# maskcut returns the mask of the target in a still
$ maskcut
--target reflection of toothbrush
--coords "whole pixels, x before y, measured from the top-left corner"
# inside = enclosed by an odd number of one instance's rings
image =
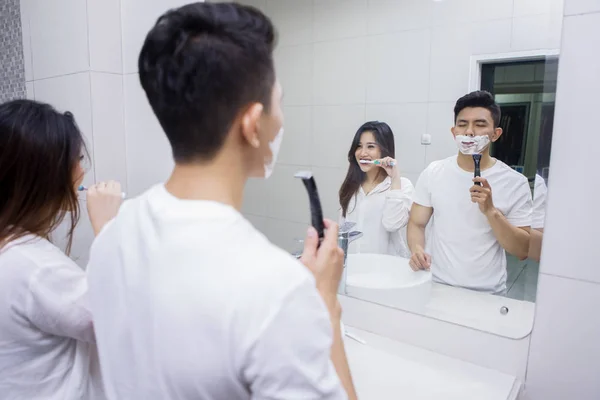
[[[81,184],[78,188],[78,191],[87,191],[88,189],[88,188],[82,185]],[[126,195],[123,191],[121,194],[121,195],[124,200],[126,196]]]
[[[475,166],[474,173],[474,177],[479,177],[481,176],[480,167],[481,154],[474,154],[472,155],[474,162]],[[481,186],[483,185],[479,182],[475,182],[476,185]]]
[[[301,171],[295,174],[295,177],[302,179],[309,196],[311,215],[311,221],[312,225],[317,231],[320,243],[324,236],[324,229],[323,214],[316,184],[311,171]]]
[[[382,165],[381,161],[379,160],[373,160],[375,161],[367,160],[360,160],[359,162],[362,164],[367,164]],[[395,166],[395,162],[393,160],[390,164],[391,167]]]

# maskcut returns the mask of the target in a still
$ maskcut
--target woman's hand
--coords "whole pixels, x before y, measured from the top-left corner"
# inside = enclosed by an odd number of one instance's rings
[[[120,183],[113,181],[102,182],[92,186],[87,190],[87,207],[89,218],[96,236],[97,236],[105,225],[116,216],[123,201],[121,187]]]
[[[384,169],[388,175],[389,176],[393,178],[399,175],[398,170],[397,164],[396,160],[390,157],[386,157],[384,158],[379,160],[380,164],[380,167]]]

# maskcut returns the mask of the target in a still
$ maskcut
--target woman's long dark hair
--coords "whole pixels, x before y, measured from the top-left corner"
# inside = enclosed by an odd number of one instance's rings
[[[339,191],[339,199],[342,210],[343,217],[346,217],[351,198],[356,195],[362,183],[364,182],[366,175],[360,168],[356,160],[356,151],[360,143],[361,135],[365,132],[372,132],[381,151],[381,158],[388,157],[395,158],[395,147],[394,136],[392,131],[388,124],[378,121],[371,121],[363,124],[357,131],[355,135],[350,149],[348,153],[349,168],[345,179]],[[382,168],[379,172],[385,174]]]
[[[68,233],[67,254],[70,251],[74,229],[78,221],[80,213],[78,198],[74,184],[74,171],[83,154],[87,154],[83,137],[77,126],[71,113],[60,114],[50,105],[29,100],[14,100],[0,105],[0,249],[10,242],[29,234],[33,234],[46,238],[64,220],[66,215],[70,213],[70,225]]]

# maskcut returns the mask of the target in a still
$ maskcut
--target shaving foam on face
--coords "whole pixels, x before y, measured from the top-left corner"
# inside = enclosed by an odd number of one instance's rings
[[[475,136],[457,135],[455,138],[456,143],[458,148],[461,153],[467,155],[480,154],[489,146],[490,140],[487,135],[481,136]]]

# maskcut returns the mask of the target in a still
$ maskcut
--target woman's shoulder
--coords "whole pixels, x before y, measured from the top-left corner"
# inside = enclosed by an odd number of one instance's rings
[[[29,270],[47,267],[62,266],[66,266],[71,267],[76,265],[65,253],[47,239],[34,235],[27,235],[7,243],[0,251],[0,266],[9,264],[14,267],[22,268],[24,270]]]

